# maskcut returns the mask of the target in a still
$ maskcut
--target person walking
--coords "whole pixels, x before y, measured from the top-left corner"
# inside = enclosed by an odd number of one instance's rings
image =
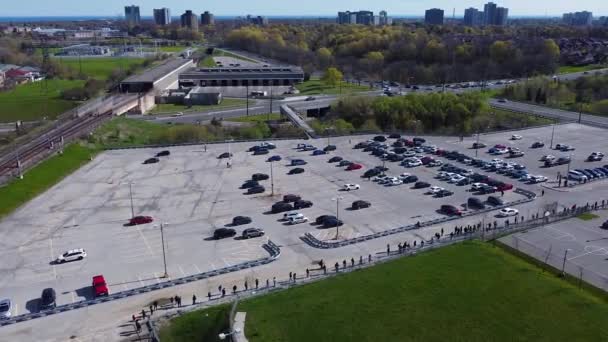
[[[237,288],[237,287],[235,284],[233,287],[233,294],[236,294]]]
[[[153,303],[154,307],[155,312],[156,311],[158,307],[158,302],[156,299]]]
[[[246,280],[244,284],[245,291],[249,290],[248,289],[248,283]]]
[[[368,263],[371,263],[372,261],[372,257],[370,253],[368,256]]]
[[[255,285],[257,290],[259,287],[259,281],[256,277],[255,281]]]
[[[174,298],[172,297],[170,297],[170,303],[173,308],[174,305]]]
[[[292,272],[289,272],[289,280],[291,283],[292,277],[293,277]]]
[[[142,309],[141,313],[143,314],[141,315],[144,320],[146,317],[146,313],[144,309]]]
[[[310,276],[310,272],[308,268],[306,268],[306,277],[308,278]]]
[[[276,287],[276,277],[273,277],[273,287]]]
[[[335,271],[338,272],[339,270],[339,265],[337,261],[335,264]]]
[[[221,291],[222,295],[222,297],[225,297],[226,291],[223,287],[222,289],[222,293]]]
[[[355,263],[354,257],[353,259],[351,256],[351,267],[354,267]]]
[[[218,292],[222,292],[222,285],[219,285],[218,288]]]
[[[209,301],[210,300],[211,300],[212,295],[211,294],[210,290],[207,295]]]
[[[136,332],[139,333],[141,330],[141,323],[140,325],[139,321],[135,321]]]
[[[343,269],[346,269],[346,264],[347,266],[346,260],[343,260],[343,264],[342,262],[343,266]]]
[[[295,284],[296,280],[296,274],[294,271],[293,276],[293,281]]]
[[[544,197],[545,191],[543,188],[541,191],[541,198],[543,195]]]
[[[192,299],[192,305],[195,305],[196,303],[197,298],[195,294],[193,294]]]
[[[269,279],[267,279],[266,282],[266,288],[267,288],[271,287],[269,285]]]
[[[154,308],[153,309],[153,305],[150,305],[149,308],[150,312],[150,316],[152,316]]]
[[[133,313],[132,317],[132,321],[134,321],[135,323],[136,319],[136,317]]]

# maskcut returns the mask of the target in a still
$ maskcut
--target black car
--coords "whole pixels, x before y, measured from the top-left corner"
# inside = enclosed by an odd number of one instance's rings
[[[252,220],[250,217],[244,216],[237,216],[233,218],[232,223],[233,226],[248,224],[252,222]]]
[[[376,176],[380,174],[382,172],[376,169],[369,169],[371,170],[367,170],[362,176],[362,178],[371,178]]]
[[[221,154],[218,157],[218,159],[224,159],[232,157],[232,154],[227,152],[225,152]]]
[[[294,209],[299,209],[308,208],[313,206],[313,202],[312,201],[304,200],[298,200],[293,203]]]
[[[154,158],[150,158],[145,160],[143,163],[144,164],[151,164],[158,163],[159,161],[159,159],[155,157]]]
[[[403,178],[403,183],[411,183],[416,182],[418,181],[418,177],[415,175],[409,175],[411,176],[407,176],[404,180]]]
[[[605,221],[601,226],[602,229],[608,229],[608,221]]]
[[[156,154],[156,157],[168,156],[170,155],[170,151],[166,150],[162,151],[161,151]]]
[[[531,147],[532,148],[541,148],[545,146],[546,145],[542,142],[534,142]]]
[[[328,162],[330,163],[334,163],[343,161],[343,158],[338,156],[333,156],[335,157],[330,158]]]
[[[292,204],[284,202],[276,202],[271,208],[271,212],[274,213],[278,213],[290,211],[294,209]]]
[[[504,201],[499,197],[493,196],[489,196],[487,200],[488,203],[495,206],[504,205]]]
[[[338,163],[339,168],[340,167],[344,167],[349,166],[354,163],[352,162],[347,160],[343,160]]]
[[[254,194],[263,193],[265,190],[266,189],[262,186],[253,186],[255,187],[248,188],[247,194]]]
[[[394,134],[390,134],[389,137],[389,138],[393,139],[397,139],[401,138],[401,135],[396,133],[392,133]]]
[[[366,201],[361,200],[357,200],[352,203],[352,209],[355,210],[361,209],[363,208],[367,208],[371,206],[371,203]]]
[[[54,289],[52,288],[45,288],[42,292],[40,300],[40,304],[39,309],[42,310],[54,308],[56,307],[56,293]]]
[[[301,196],[296,195],[292,194],[288,194],[283,196],[283,202],[289,203],[290,202],[295,202],[299,200],[301,200]]]
[[[338,219],[334,217],[328,217],[330,218],[326,218],[323,222],[323,227],[326,228],[336,227],[341,226],[343,225],[343,221]]]
[[[338,148],[334,145],[330,145],[326,146],[323,150],[327,152],[330,151],[334,151]]]
[[[379,142],[385,142],[387,140],[385,136],[378,135],[380,136],[375,136],[373,139],[374,141]]]
[[[487,185],[483,185],[478,191],[479,193],[484,194],[489,194],[494,193],[498,190],[497,189],[495,186]],[[488,181],[487,179],[486,181]]]
[[[307,162],[301,159],[292,159],[290,165],[293,166],[297,166],[306,165],[307,163]]]
[[[263,148],[261,149],[255,150],[253,154],[254,155],[264,155],[269,154],[269,150],[267,149]]]
[[[469,208],[478,209],[484,209],[485,207],[484,203],[478,198],[474,197],[472,197],[468,199],[467,204]]]
[[[423,138],[418,137],[414,137],[413,140],[414,143],[417,144],[422,144],[426,143],[426,140]]]
[[[236,232],[234,229],[228,228],[218,228],[220,229],[216,229],[213,234],[213,239],[219,240],[220,239],[236,236]]]
[[[318,224],[322,224],[326,219],[331,218],[336,219],[336,217],[331,215],[321,215],[315,219],[315,223]]]
[[[426,188],[431,186],[430,184],[426,182],[420,181],[421,182],[416,182],[416,185],[415,183],[414,188],[419,189]]]
[[[251,178],[252,180],[257,181],[265,180],[269,179],[269,176],[267,174],[257,173],[255,174],[253,174]]]
[[[259,185],[258,181],[251,180],[247,180],[246,183],[245,181],[241,187],[242,189],[246,189],[254,187],[259,186]]]
[[[469,185],[471,182],[469,178],[465,178],[461,180],[456,183],[457,186],[462,186]]]
[[[299,174],[304,173],[304,169],[302,168],[293,168],[295,169],[291,169],[288,173],[290,175]]]
[[[372,170],[376,170],[380,172],[385,172],[389,170],[389,169],[390,168],[381,166],[377,166]]]
[[[393,153],[394,152],[398,154],[402,154],[406,152],[407,152],[407,148],[403,147],[396,147],[393,149]]]
[[[474,142],[472,148],[474,149],[478,149],[485,148],[487,145],[483,143],[479,142],[480,143],[476,142]]]
[[[246,228],[242,233],[242,237],[246,239],[263,236],[265,234],[263,230],[258,228]]]
[[[282,159],[279,155],[275,155],[270,157],[266,160],[269,162],[271,162],[280,161]]]
[[[362,149],[368,146],[369,144],[366,142],[361,142],[357,143],[354,147],[356,149]]]
[[[451,196],[454,194],[452,191],[446,189],[442,189],[444,190],[441,190],[435,194],[436,197],[441,198]]]

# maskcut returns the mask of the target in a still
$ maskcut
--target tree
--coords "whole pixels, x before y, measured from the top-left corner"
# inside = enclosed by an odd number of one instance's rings
[[[322,76],[322,80],[327,86],[332,87],[334,87],[338,85],[342,80],[343,78],[343,74],[338,69],[334,67],[329,67],[326,71],[323,77]]]

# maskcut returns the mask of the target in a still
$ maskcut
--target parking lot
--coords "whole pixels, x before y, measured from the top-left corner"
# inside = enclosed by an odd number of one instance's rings
[[[470,193],[470,186],[460,186],[435,179],[438,169],[424,166],[407,168],[396,162],[384,162],[390,176],[398,176],[405,172],[416,175],[419,180],[454,191],[452,196],[440,198],[425,194],[428,189],[413,189],[414,183],[386,186],[361,177],[364,172],[383,163],[381,159],[352,146],[374,136],[360,136],[302,141],[278,141],[269,154],[256,156],[247,151],[254,143],[241,143],[172,147],[170,156],[159,158],[161,162],[143,165],[143,161],[155,155],[161,149],[109,150],[0,223],[0,230],[4,237],[0,252],[5,261],[1,268],[0,292],[14,301],[13,315],[37,310],[37,300],[43,288],[52,287],[57,291],[59,305],[92,297],[91,277],[103,273],[112,293],[162,281],[164,273],[160,223],[163,223],[168,277],[174,278],[215,269],[266,256],[261,246],[268,238],[300,255],[314,258],[316,251],[301,241],[300,236],[310,233],[322,240],[351,238],[444,216],[436,210],[446,203],[463,209],[469,197],[488,198]],[[559,128],[560,139],[576,147],[575,162],[581,162],[590,152],[605,149],[593,128],[567,125]],[[526,156],[518,159],[535,172],[544,173],[548,169],[534,167],[543,151],[529,151],[525,147],[552,128],[545,127],[520,132],[523,140],[509,141],[510,133],[483,135],[480,140],[490,144],[507,142],[520,145]],[[287,194],[294,194],[313,202],[313,206],[299,211],[312,221],[291,226],[282,221],[283,213],[271,214],[269,208]],[[526,216],[533,207],[547,202],[578,203],[589,194],[586,188],[566,193],[554,192],[527,207]],[[448,150],[455,149],[474,155],[475,150],[468,149],[474,140],[445,137],[427,138],[428,143]],[[262,194],[247,195],[240,185],[255,173],[273,174],[271,179],[259,182],[266,188]],[[51,262],[60,254],[73,248],[84,248],[89,256],[83,260],[56,265]],[[319,215],[337,215],[345,224],[339,229],[324,229],[313,222]],[[313,156],[296,148],[302,142],[322,148],[329,143],[338,147],[326,155]],[[327,161],[336,155],[363,166],[360,170],[349,171]],[[148,215],[154,218],[153,223],[124,227],[131,216],[131,196],[134,215]],[[234,228],[238,236],[219,240],[211,240],[214,230],[222,227]],[[264,229],[266,236],[241,240],[242,230],[252,227]],[[291,159],[305,159],[303,174],[288,175]],[[486,174],[537,192],[541,189],[538,185],[518,184],[504,175]],[[250,216],[253,223],[235,227],[229,226],[236,215]],[[351,204],[358,200],[370,201],[372,207],[350,211]],[[506,190],[503,198],[507,203],[524,197]],[[347,183],[360,184],[360,190],[338,191]],[[280,155],[282,160],[271,163],[266,161],[271,155]],[[217,159],[224,152],[233,153],[232,159]],[[375,250],[361,245],[359,249],[364,254]],[[496,211],[482,216],[492,221]],[[601,193],[606,188],[588,184]],[[417,237],[417,231],[407,235]]]

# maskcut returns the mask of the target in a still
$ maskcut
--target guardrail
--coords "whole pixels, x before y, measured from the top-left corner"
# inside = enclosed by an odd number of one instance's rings
[[[530,202],[536,198],[536,194],[525,189],[517,188],[514,192],[522,195],[527,198],[515,201],[514,201],[498,206],[491,207],[484,209],[467,212],[460,216],[453,216],[445,217],[400,227],[355,238],[336,242],[326,242],[318,239],[309,233],[305,233],[301,238],[301,240],[313,247],[323,249],[329,249],[338,248],[371,240],[422,228],[458,219],[465,217],[472,216],[508,207]]]
[[[279,247],[269,239],[262,247],[269,253],[269,256],[259,259],[245,262],[231,266],[188,276],[174,279],[159,283],[119,292],[103,297],[87,300],[72,303],[58,306],[52,309],[45,310],[40,312],[24,314],[12,317],[4,320],[0,320],[0,327],[65,312],[125,298],[140,294],[184,284],[246,269],[268,264],[280,257],[281,252]]]

